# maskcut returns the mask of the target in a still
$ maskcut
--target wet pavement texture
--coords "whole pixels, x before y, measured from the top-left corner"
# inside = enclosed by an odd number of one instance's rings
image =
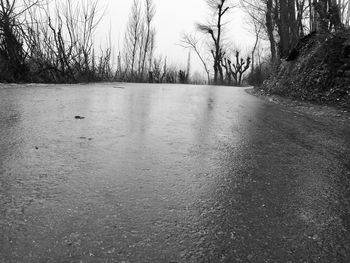
[[[283,262],[350,262],[350,122],[341,123],[333,118],[316,118],[248,95],[242,88],[197,86],[130,84],[73,85],[4,85],[0,87],[0,262],[23,262],[27,263],[54,262]]]

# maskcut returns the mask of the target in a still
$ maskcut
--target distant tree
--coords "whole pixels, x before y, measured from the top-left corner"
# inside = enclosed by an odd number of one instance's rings
[[[214,15],[214,24],[208,23],[201,23],[197,24],[197,29],[201,32],[209,35],[212,41],[212,47],[210,51],[212,55],[213,59],[214,77],[214,84],[223,84],[223,70],[221,65],[224,55],[223,39],[222,38],[224,22],[223,19],[224,15],[233,7],[231,0],[206,0],[209,8],[213,11]]]
[[[141,61],[141,75],[143,78],[145,70],[147,61],[147,57],[150,57],[152,61],[152,59],[154,43],[155,29],[152,25],[155,13],[155,7],[153,1],[154,0],[146,0],[145,3],[145,28],[144,35],[141,37],[144,39],[144,43],[142,48],[143,50]]]
[[[152,65],[150,70],[148,73],[148,82],[153,83],[163,83],[164,79],[165,80],[167,79],[165,78],[168,72],[167,62],[167,58],[163,59],[160,55],[158,58],[154,58],[152,62]]]
[[[173,67],[169,67],[167,70],[164,81],[167,83],[176,83],[178,78],[178,72],[176,68],[177,67],[171,66]]]
[[[187,73],[188,72],[186,72],[183,70],[179,70],[178,77],[179,75],[179,82],[183,84],[188,83],[188,77],[189,77]]]
[[[138,0],[133,0],[132,5],[131,12],[129,18],[129,23],[128,21],[125,37],[124,49],[126,71],[129,71],[131,75],[131,79],[135,77],[135,71],[137,63],[137,50],[139,50],[140,44],[142,37],[142,25],[143,27],[142,20],[141,9]]]
[[[207,63],[202,53],[201,47],[200,46],[199,41],[194,35],[188,34],[184,34],[181,40],[181,45],[182,47],[191,49],[195,52],[197,56],[200,60],[206,73],[207,77],[208,84],[210,84],[210,72],[208,68]]]
[[[188,52],[187,67],[186,72],[187,78],[187,82],[189,81],[191,70],[191,51]]]
[[[144,6],[137,0],[133,0],[128,24],[126,30],[124,45],[124,63],[125,75],[128,75],[129,80],[138,81],[143,81],[147,80],[147,72],[152,69],[153,58],[155,43],[155,37],[156,31],[153,22],[155,14],[155,6],[152,0],[144,0]]]
[[[249,57],[245,60],[242,58],[240,58],[240,52],[236,50],[235,57],[235,61],[231,61],[230,59],[226,58],[222,61],[222,66],[225,68],[226,72],[226,78],[227,84],[231,85],[232,83],[232,77],[235,81],[235,85],[241,85],[242,83],[244,73],[249,69],[251,62],[251,58]]]

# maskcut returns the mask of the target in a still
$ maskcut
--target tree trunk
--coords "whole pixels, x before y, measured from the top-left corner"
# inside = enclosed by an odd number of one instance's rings
[[[221,26],[222,28],[221,22],[223,14],[223,9],[222,11],[223,5],[219,6],[218,15],[217,27],[218,31],[217,34],[217,38],[215,54],[215,58],[216,62],[215,61],[217,71],[216,74],[216,84],[222,84],[223,82],[223,73],[221,65]],[[218,80],[218,73],[220,77],[219,83],[217,82]]]
[[[310,32],[312,32],[316,30],[315,19],[315,14],[313,6],[313,4],[312,0],[310,0],[308,1],[309,7],[309,20]]]
[[[258,30],[257,25],[255,25],[255,34],[256,32],[255,38],[256,36],[254,46],[252,52],[252,59],[251,57],[252,65],[252,71],[254,74],[255,66],[255,53],[259,42],[260,34],[260,29],[261,31],[260,27]]]
[[[280,57],[283,58],[287,57],[289,54],[290,38],[289,15],[288,4],[288,0],[280,0],[279,2],[280,4],[279,21],[278,25],[280,38],[279,49],[280,53]]]
[[[271,57],[271,61],[274,62],[276,61],[276,44],[274,36],[274,30],[273,11],[273,0],[267,0],[267,5],[266,20],[266,24],[267,32],[270,44]]]
[[[296,17],[296,0],[288,0],[288,8],[289,14],[288,16],[289,20],[288,22],[290,39],[289,44],[289,51],[295,46],[299,38],[298,27]]]

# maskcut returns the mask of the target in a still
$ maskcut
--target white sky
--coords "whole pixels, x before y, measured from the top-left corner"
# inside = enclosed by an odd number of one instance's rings
[[[187,61],[188,51],[178,45],[180,42],[181,36],[184,32],[188,33],[195,32],[195,23],[207,21],[210,16],[210,11],[206,4],[206,0],[154,0],[156,8],[156,12],[154,24],[156,28],[156,54],[168,57],[168,63],[183,67],[187,66]],[[132,0],[100,0],[100,8],[106,7],[105,16],[99,26],[97,34],[97,41],[105,42],[110,30],[113,45],[116,51],[122,49],[126,25],[130,12]],[[249,32],[242,12],[237,8],[226,15],[227,23],[227,40],[232,42],[234,46],[242,47],[242,52],[247,52],[253,45],[253,35]],[[193,71],[202,70],[202,66],[193,52],[191,66]]]

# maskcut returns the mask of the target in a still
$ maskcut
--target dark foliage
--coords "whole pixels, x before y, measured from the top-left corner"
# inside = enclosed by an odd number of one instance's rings
[[[250,73],[247,78],[248,84],[256,87],[260,87],[263,84],[265,80],[269,78],[271,74],[271,65],[269,64],[262,64],[264,65],[259,65],[259,67],[254,68],[254,71],[250,72]]]
[[[334,33],[326,33],[318,34],[314,33],[300,40],[295,49],[299,54],[293,60],[282,62],[277,71],[266,81],[262,87],[267,93],[288,96],[299,99],[342,106],[350,108],[350,30],[342,30]]]
[[[21,35],[21,25],[14,13],[14,7],[8,2],[1,2],[0,17],[0,80],[8,82],[12,82],[17,79],[24,79],[28,70],[28,69],[25,63],[25,53],[23,49],[23,39]]]

